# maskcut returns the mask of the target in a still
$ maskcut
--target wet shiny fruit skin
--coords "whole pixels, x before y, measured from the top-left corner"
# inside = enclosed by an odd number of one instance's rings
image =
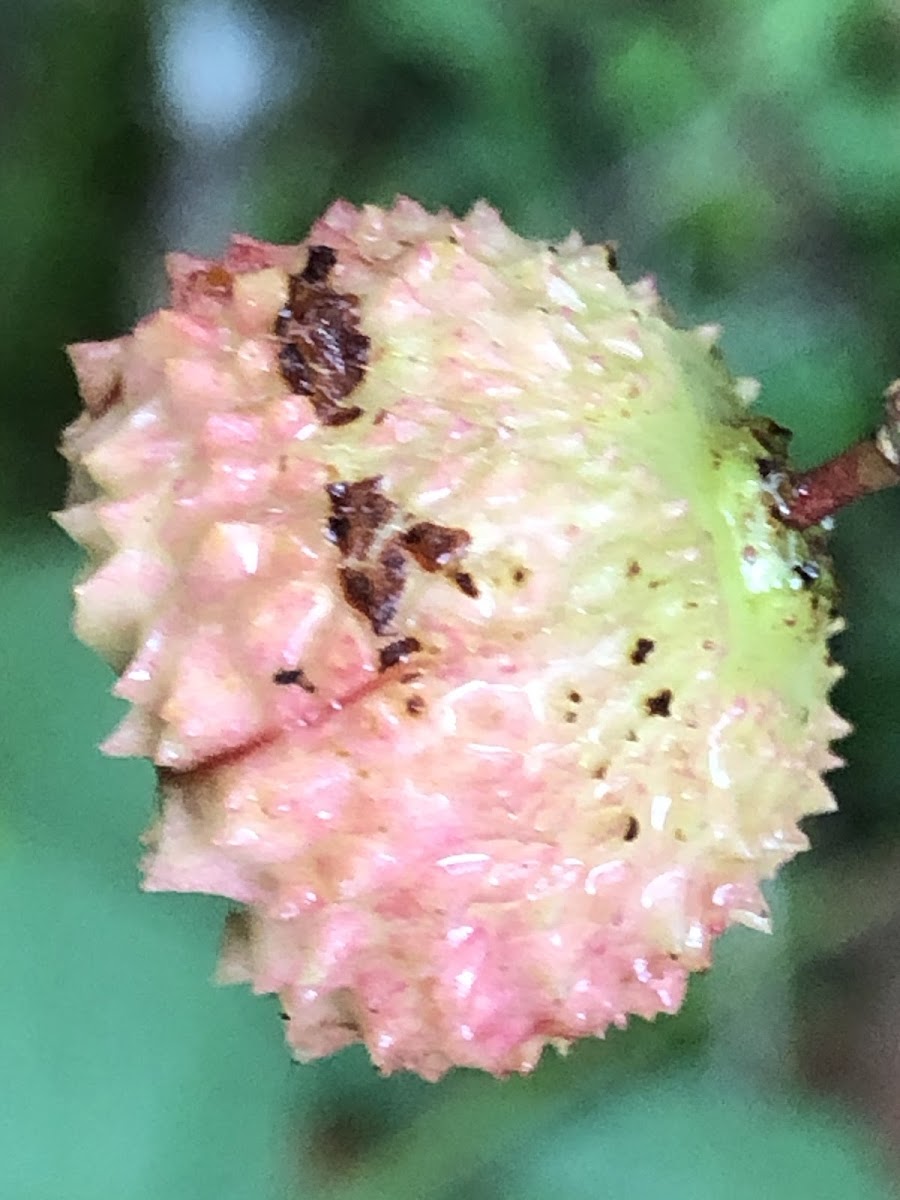
[[[502,1073],[531,1070],[544,1048],[680,1007],[689,973],[709,966],[713,939],[734,922],[766,927],[760,882],[807,844],[797,822],[834,806],[821,775],[837,763],[829,744],[846,730],[826,699],[837,674],[826,641],[837,628],[820,530],[802,536],[779,521],[776,480],[784,448],[712,351],[710,330],[674,330],[647,282],[627,287],[610,267],[606,250],[572,237],[557,247],[520,239],[483,203],[461,220],[400,199],[390,211],[336,203],[297,247],[236,238],[221,263],[171,256],[172,303],[119,340],[70,348],[87,407],[63,439],[74,482],[62,522],[91,558],[77,591],[76,631],[120,673],[115,691],[133,706],[105,749],[150,757],[158,767],[162,814],[148,836],[147,889],[215,892],[235,900],[221,975],[280,995],[293,1053],[311,1059],[362,1039],[382,1070],[410,1069],[434,1079],[456,1064]]]

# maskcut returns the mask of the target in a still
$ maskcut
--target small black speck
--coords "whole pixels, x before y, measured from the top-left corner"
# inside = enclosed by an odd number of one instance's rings
[[[578,692],[573,690],[568,693],[568,697],[569,701],[575,704],[578,704],[582,702],[582,695]]]
[[[625,740],[629,742],[634,743],[638,741],[638,734],[634,729],[630,729],[625,736]]]
[[[803,582],[805,587],[816,581],[820,575],[820,570],[818,564],[810,560],[796,564],[793,568],[794,572]]]
[[[655,648],[655,643],[652,639],[644,637],[639,637],[630,655],[630,662],[635,665],[640,665],[644,663]]]
[[[287,1021],[290,1019],[288,1013],[284,1011],[280,1011],[279,1016],[282,1021]]]
[[[619,262],[618,259],[618,249],[616,243],[610,241],[603,244],[606,252],[609,269],[614,272],[618,271]]]
[[[471,575],[467,572],[458,572],[453,575],[453,580],[462,592],[467,596],[471,598],[477,598],[480,594],[478,588]]]
[[[673,693],[671,689],[665,688],[656,694],[648,698],[646,702],[646,707],[648,714],[652,716],[669,717],[671,710],[671,704],[673,697]]]
[[[296,685],[300,687],[305,691],[309,693],[313,693],[317,690],[300,667],[293,669],[281,669],[275,672],[272,677],[274,683],[278,685]]]
[[[524,583],[527,577],[527,573],[525,569],[521,567],[517,567],[512,573],[513,583],[520,584]]]
[[[622,839],[628,842],[635,840],[640,831],[640,826],[638,821],[632,814],[628,819],[627,825]]]

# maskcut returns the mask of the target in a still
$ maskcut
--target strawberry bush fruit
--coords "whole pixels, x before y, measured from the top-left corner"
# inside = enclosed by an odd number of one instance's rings
[[[307,1060],[361,1039],[382,1070],[410,1069],[434,1079],[456,1064],[502,1073],[531,1070],[544,1048],[679,1008],[690,973],[709,966],[714,938],[733,923],[767,927],[760,883],[807,844],[798,822],[834,806],[822,775],[837,763],[830,745],[847,729],[827,703],[837,673],[827,642],[838,626],[813,476],[797,486],[786,462],[786,432],[752,413],[753,384],[731,378],[715,350],[713,329],[674,329],[649,282],[623,284],[608,246],[586,246],[575,234],[556,247],[519,238],[483,203],[461,220],[400,198],[390,210],[336,203],[297,247],[235,237],[221,262],[171,255],[172,306],[147,317],[129,336],[70,348],[86,409],[63,438],[73,482],[61,523],[88,551],[89,565],[77,588],[76,632],[112,664],[130,711],[104,748],[114,754],[148,756],[158,769],[161,815],[147,837],[146,888],[216,893],[233,899],[221,977],[280,995],[292,1052]]]

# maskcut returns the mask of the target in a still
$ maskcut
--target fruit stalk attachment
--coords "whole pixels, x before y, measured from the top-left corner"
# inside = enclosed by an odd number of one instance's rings
[[[891,382],[885,393],[885,419],[873,436],[854,445],[844,452],[808,471],[796,474],[792,480],[784,521],[797,529],[805,529],[817,524],[852,502],[866,495],[900,484],[900,379]]]

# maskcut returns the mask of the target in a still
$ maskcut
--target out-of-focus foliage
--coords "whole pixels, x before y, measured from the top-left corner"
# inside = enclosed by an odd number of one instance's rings
[[[544,1197],[832,1197],[854,1200],[890,1195],[866,1120],[900,1163],[900,1102],[894,1097],[900,1038],[890,1002],[900,979],[900,808],[897,804],[900,707],[900,497],[883,495],[842,516],[834,542],[850,628],[835,649],[850,671],[836,698],[858,730],[844,745],[850,766],[834,779],[843,814],[811,825],[816,849],[773,889],[776,938],[733,932],[681,1016],[578,1047],[566,1060],[549,1057],[533,1078],[500,1083],[461,1072],[432,1087],[407,1078],[378,1079],[358,1052],[304,1067],[289,1067],[271,1003],[209,986],[218,903],[185,897],[141,897],[137,891],[137,837],[150,818],[151,773],[141,765],[103,762],[92,748],[116,720],[105,674],[67,633],[67,583],[78,557],[45,522],[64,485],[52,446],[78,404],[61,348],[70,339],[112,337],[161,295],[161,254],[172,245],[212,252],[231,228],[295,241],[334,196],[383,202],[399,191],[460,209],[486,195],[522,233],[558,238],[574,225],[589,237],[618,239],[626,277],[652,271],[685,321],[723,321],[725,351],[735,369],[763,380],[762,409],[795,429],[797,458],[807,463],[840,448],[874,424],[881,389],[900,368],[900,11],[896,0],[151,0],[34,0],[0,12],[0,216],[4,262],[0,495],[2,584],[0,802],[3,991],[0,1060],[9,1109],[0,1120],[0,1194],[41,1200],[335,1197],[459,1200]],[[856,1102],[855,1115],[803,1090],[810,1077]]]

